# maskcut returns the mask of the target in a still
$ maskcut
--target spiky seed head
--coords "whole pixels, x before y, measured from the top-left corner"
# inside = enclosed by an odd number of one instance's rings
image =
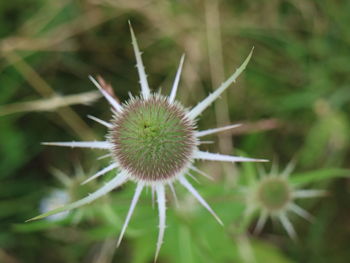
[[[287,180],[283,178],[279,177],[267,177],[262,180],[258,186],[256,198],[261,205],[263,207],[267,210],[271,212],[275,212],[280,211],[285,208],[287,204],[291,201],[292,195],[292,191]]]
[[[115,114],[113,124],[109,135],[109,139],[113,146],[112,153],[116,161],[121,167],[129,172],[133,179],[148,182],[156,182],[174,179],[180,172],[188,167],[196,146],[196,140],[194,132],[194,122],[187,117],[185,109],[177,103],[170,103],[166,97],[155,95],[147,99],[133,98],[123,106],[123,112]]]

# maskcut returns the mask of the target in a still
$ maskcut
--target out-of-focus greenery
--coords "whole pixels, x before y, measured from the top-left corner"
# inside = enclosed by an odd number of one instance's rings
[[[96,161],[101,152],[43,147],[40,142],[102,139],[106,129],[85,117],[89,114],[108,120],[111,113],[106,102],[92,100],[89,106],[78,104],[68,106],[49,102],[45,109],[39,108],[37,102],[95,90],[86,77],[90,74],[103,76],[114,88],[116,95],[123,101],[128,98],[128,92],[138,95],[139,85],[127,22],[131,20],[141,48],[151,87],[168,95],[181,53],[186,53],[185,66],[177,98],[186,106],[192,106],[214,89],[239,66],[251,48],[255,47],[253,58],[237,84],[230,88],[219,102],[206,111],[198,125],[202,129],[218,126],[228,121],[245,124],[230,135],[210,137],[216,143],[202,147],[220,153],[234,150],[225,148],[225,142],[233,140],[235,148],[251,156],[277,160],[282,168],[293,158],[297,163],[292,182],[314,189],[325,189],[329,193],[326,197],[298,202],[316,217],[311,224],[297,217],[290,216],[299,238],[296,242],[291,240],[280,225],[269,222],[260,235],[253,235],[251,231],[257,218],[244,219],[244,203],[238,192],[237,179],[257,170],[254,166],[228,165],[223,168],[215,163],[198,163],[199,167],[215,178],[215,184],[202,178],[196,187],[226,224],[223,228],[178,185],[179,207],[169,195],[165,241],[158,262],[164,262],[348,262],[350,257],[350,203],[348,169],[350,134],[350,30],[350,1],[318,0],[225,1],[211,0],[196,1],[66,0],[14,0],[0,2],[0,258],[0,262],[127,262],[140,263],[153,261],[157,232],[157,210],[152,208],[150,193],[143,194],[120,249],[115,250],[115,240],[120,230],[134,190],[134,184],[130,183],[90,205],[71,213],[61,221],[23,222],[39,213],[40,202],[55,188],[69,190],[72,199],[81,198],[112,177],[113,172],[91,185],[79,186],[82,175],[77,176],[77,168],[80,164],[87,175],[109,163],[107,159]],[[69,175],[69,187],[58,180],[54,167]]]

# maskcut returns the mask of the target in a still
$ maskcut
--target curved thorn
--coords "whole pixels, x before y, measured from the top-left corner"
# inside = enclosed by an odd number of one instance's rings
[[[180,62],[176,75],[171,92],[170,96],[169,97],[169,102],[173,102],[176,96],[176,94],[178,87],[182,70],[183,65],[185,56],[184,53],[181,57]]]
[[[313,218],[313,216],[307,211],[294,203],[292,203],[289,205],[289,209],[295,213],[296,214],[310,222],[312,222]]]
[[[284,213],[279,216],[280,221],[290,237],[294,240],[298,239],[294,228],[292,224],[288,218],[285,214],[286,213]]]
[[[234,83],[239,75],[243,72],[252,56],[253,49],[252,49],[248,56],[242,64],[225,82],[221,84],[219,88],[218,88],[212,93],[199,103],[193,108],[190,111],[187,116],[192,119],[194,119],[199,115],[213,102],[233,83]]]
[[[136,59],[136,66],[138,71],[141,87],[141,92],[144,99],[148,99],[150,95],[150,89],[147,80],[147,75],[146,75],[144,66],[142,60],[141,55],[135,35],[132,27],[130,21],[129,22],[129,26],[131,34],[132,42],[133,47]]]
[[[216,133],[225,131],[236,128],[242,125],[243,124],[234,124],[236,125],[231,125],[218,128],[210,129],[202,131],[197,132],[196,135],[198,137],[200,137],[210,135]]]
[[[182,177],[179,178],[180,183],[196,198],[199,203],[207,209],[214,217],[218,222],[221,225],[223,225],[223,223],[221,220],[207,203],[201,196],[193,186],[188,182],[186,178],[182,176]]]
[[[199,169],[192,165],[189,167],[189,168],[194,171],[207,178],[210,180],[214,180],[215,179],[211,176],[207,174]]]
[[[80,207],[93,201],[97,199],[111,191],[115,188],[121,185],[127,181],[128,179],[126,173],[121,173],[108,182],[102,187],[93,193],[84,198],[72,203],[67,205],[53,210],[28,220],[27,221],[37,220],[58,213],[71,210]]]
[[[163,242],[164,235],[166,224],[165,226],[166,220],[166,205],[165,190],[163,185],[157,185],[156,188],[158,206],[159,216],[159,232],[157,241],[155,257],[154,262],[157,260],[161,246]]]
[[[234,156],[226,155],[215,153],[205,152],[197,150],[194,154],[194,158],[197,159],[209,160],[214,161],[234,162],[268,162],[268,160],[262,159],[257,159],[245,157]]]
[[[293,198],[308,198],[321,197],[327,195],[327,191],[323,190],[309,189],[307,190],[296,190],[293,194]]]
[[[119,237],[117,242],[117,246],[118,248],[120,244],[131,217],[135,208],[139,198],[144,186],[144,184],[139,182],[137,185],[132,201],[126,218],[123,226]]]
[[[108,128],[112,128],[113,126],[112,124],[98,118],[91,115],[88,115],[87,117],[92,120],[93,120],[98,123]]]
[[[174,201],[175,201],[175,205],[178,207],[179,205],[178,200],[175,189],[172,183],[173,182],[169,182],[169,184],[168,184],[170,188],[173,195]]]
[[[99,141],[81,142],[77,142],[74,141],[70,142],[45,142],[41,143],[42,145],[55,146],[69,147],[76,148],[86,148],[105,149],[111,149],[112,145],[109,142],[105,141]]]
[[[105,174],[110,171],[116,168],[117,168],[118,165],[115,163],[113,163],[103,169],[99,171],[95,174],[90,177],[81,183],[81,185],[83,185],[100,176]]]
[[[122,106],[109,94],[104,90],[98,82],[98,81],[94,79],[90,74],[89,77],[89,78],[107,100],[114,108],[116,110],[119,112],[123,111],[122,110]]]
[[[253,234],[259,234],[264,226],[268,218],[268,216],[267,212],[262,212],[260,216],[259,217],[258,221],[255,228],[253,232],[255,233]]]

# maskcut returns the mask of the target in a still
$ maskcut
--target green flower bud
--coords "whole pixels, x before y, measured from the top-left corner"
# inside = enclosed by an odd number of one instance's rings
[[[138,99],[132,99],[114,119],[113,126],[110,131],[109,139],[113,147],[112,153],[115,159],[123,169],[127,170],[134,179],[148,182],[171,179],[176,176],[179,172],[188,167],[196,145],[196,139],[194,135],[194,123],[186,115],[185,109],[180,105],[176,103],[169,103],[166,97],[155,95],[146,100]]]

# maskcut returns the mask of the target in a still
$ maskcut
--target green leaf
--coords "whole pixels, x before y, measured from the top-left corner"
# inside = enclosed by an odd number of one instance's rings
[[[274,262],[283,263],[291,263],[294,262],[284,256],[278,248],[271,245],[266,242],[262,242],[257,240],[255,240],[251,243],[253,250],[254,258],[256,259],[256,263]]]
[[[297,185],[303,185],[323,180],[342,177],[350,177],[350,170],[346,169],[334,168],[328,168],[330,169],[325,169],[303,173],[300,173],[292,175],[289,180],[294,184]]]

